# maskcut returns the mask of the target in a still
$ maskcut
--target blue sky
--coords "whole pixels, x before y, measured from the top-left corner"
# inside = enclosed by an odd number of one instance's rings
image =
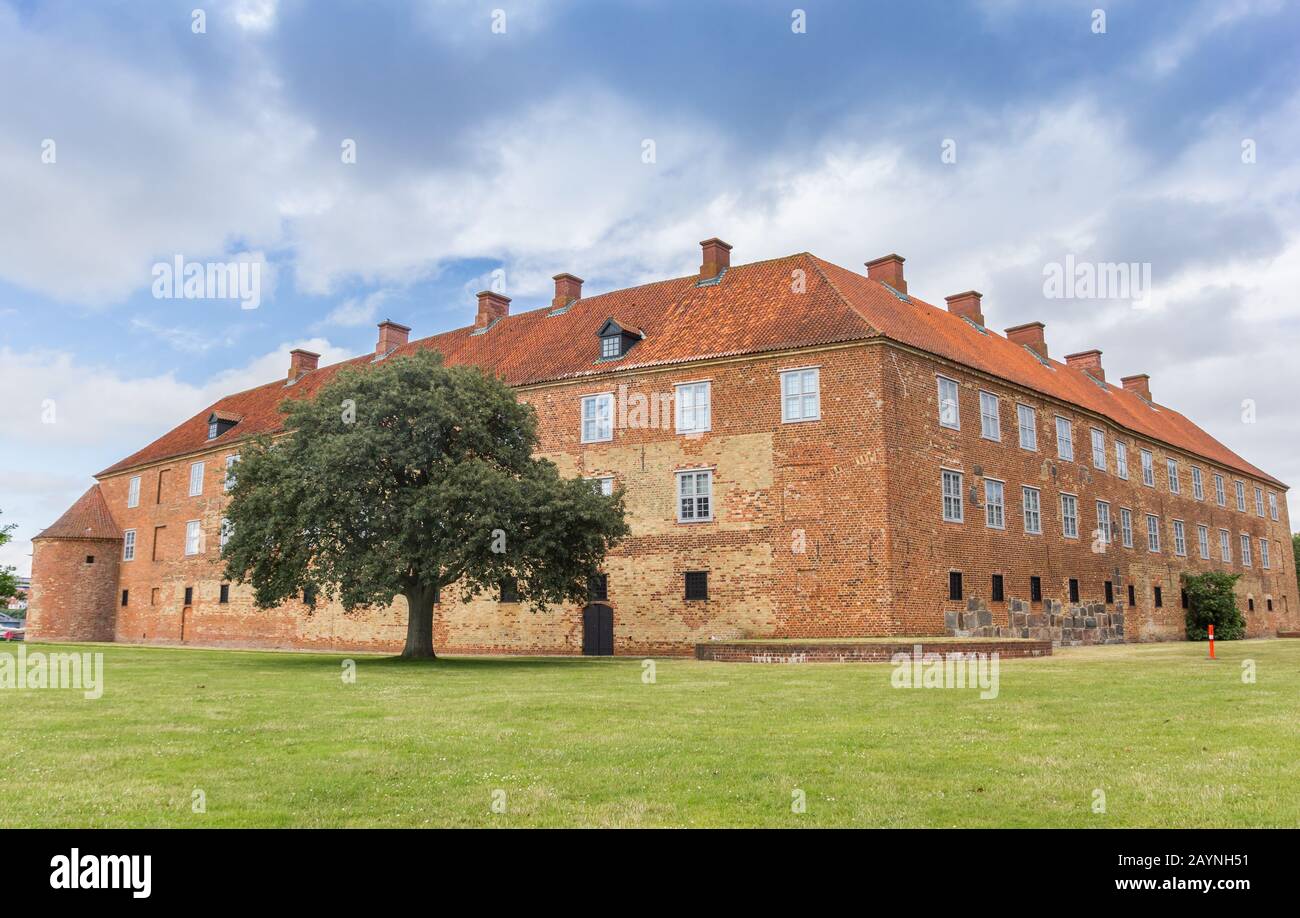
[[[292,346],[322,351],[326,363],[373,348],[376,322],[390,316],[422,336],[469,323],[474,295],[499,269],[518,310],[549,300],[551,274],[573,271],[591,292],[693,271],[700,239],[717,235],[733,243],[738,263],[807,250],[849,267],[894,250],[906,256],[910,290],[929,300],[976,287],[993,328],[1041,319],[1054,355],[1100,346],[1110,376],[1150,372],[1155,398],[1183,411],[1247,458],[1290,482],[1300,481],[1300,415],[1294,408],[1300,251],[1300,10],[1294,2],[1154,2],[693,2],[480,2],[362,3],[259,0],[204,4],[205,30],[195,33],[191,13],[200,3],[0,1],[0,420],[0,510],[21,528],[0,559],[27,572],[31,539],[92,482],[90,476],[223,395],[282,375]],[[153,297],[151,267],[178,254],[193,262],[252,260],[264,265],[261,305]],[[1123,300],[1060,300],[1043,296],[1043,266],[1065,259],[1151,263],[1154,292],[1145,309]],[[344,141],[356,142],[356,163],[341,161]],[[792,31],[793,10],[804,10],[807,31]],[[1242,401],[1254,401],[1255,423],[1243,423]],[[1105,32],[1093,31],[1096,8],[1105,10]],[[1254,144],[1255,162],[1242,162],[1242,142]],[[45,141],[54,140],[55,162],[42,162]]]

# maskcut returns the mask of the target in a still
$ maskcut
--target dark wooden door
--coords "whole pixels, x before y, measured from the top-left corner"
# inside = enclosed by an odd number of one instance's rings
[[[613,655],[613,612],[611,607],[602,603],[591,603],[585,607],[583,617],[583,655]]]

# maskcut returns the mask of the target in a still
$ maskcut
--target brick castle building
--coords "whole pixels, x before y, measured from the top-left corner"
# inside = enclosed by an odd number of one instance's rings
[[[225,478],[246,436],[279,430],[281,400],[310,396],[343,365],[373,363],[426,347],[499,375],[538,413],[542,453],[570,475],[624,488],[632,534],[610,557],[589,605],[532,613],[505,592],[466,604],[444,601],[436,608],[435,645],[440,652],[681,654],[710,639],[892,635],[1025,636],[1069,643],[1182,639],[1181,571],[1221,570],[1241,574],[1236,593],[1252,637],[1300,628],[1284,484],[1241,458],[1173,409],[1154,401],[1145,374],[1109,382],[1098,349],[1052,359],[1040,322],[993,332],[976,291],[956,294],[942,310],[909,295],[901,256],[887,255],[851,272],[806,253],[731,267],[729,245],[710,239],[698,274],[584,298],[578,277],[558,274],[550,306],[514,315],[502,294],[482,292],[474,325],[412,342],[402,324],[381,322],[375,353],[320,369],[315,353],[293,351],[287,378],[228,396],[98,475],[92,488],[34,541],[31,639],[398,651],[405,641],[405,603],[348,614],[335,605],[292,602],[265,612],[252,606],[251,589],[223,582],[219,557]]]

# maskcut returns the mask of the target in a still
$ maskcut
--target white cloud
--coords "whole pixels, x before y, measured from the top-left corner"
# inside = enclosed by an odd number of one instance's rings
[[[344,327],[358,327],[374,324],[380,307],[391,296],[390,291],[381,289],[362,297],[349,298],[334,308],[320,324],[323,327],[333,326]]]

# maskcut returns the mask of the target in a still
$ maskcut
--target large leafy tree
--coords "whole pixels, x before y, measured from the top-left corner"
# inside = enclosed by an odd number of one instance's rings
[[[256,605],[267,609],[303,594],[338,599],[346,610],[391,602],[397,594],[406,597],[409,615],[404,658],[433,658],[434,597],[450,593],[466,601],[512,577],[520,600],[540,611],[550,604],[582,601],[609,548],[627,533],[621,493],[603,497],[587,480],[562,478],[552,462],[532,456],[537,443],[536,416],[503,382],[472,367],[447,367],[436,353],[424,352],[362,369],[345,368],[312,399],[288,399],[281,405],[288,433],[274,440],[263,436],[242,450],[227,512],[231,530],[223,554],[229,579],[253,585]]]

